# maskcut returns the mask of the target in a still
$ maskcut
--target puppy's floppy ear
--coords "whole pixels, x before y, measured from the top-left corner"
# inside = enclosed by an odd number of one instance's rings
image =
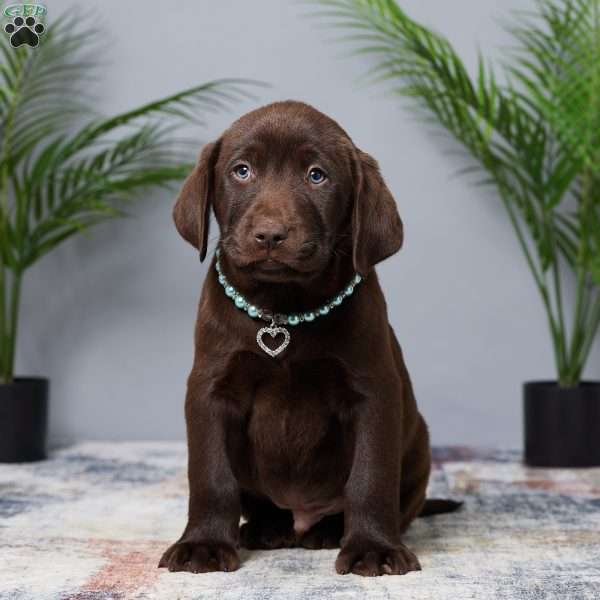
[[[214,168],[218,155],[220,141],[207,144],[202,150],[197,165],[185,181],[180,192],[173,210],[173,218],[177,229],[181,236],[200,251],[200,260],[203,261],[206,255],[209,230],[210,214],[214,181]]]
[[[353,260],[355,269],[359,274],[364,275],[370,271],[373,266],[396,252],[401,248],[403,240],[403,226],[394,200],[380,173],[376,159],[356,148],[354,171],[355,185],[354,204],[352,218]]]

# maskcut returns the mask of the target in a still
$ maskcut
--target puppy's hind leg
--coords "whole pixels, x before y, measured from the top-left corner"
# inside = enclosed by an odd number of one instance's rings
[[[247,549],[262,549],[266,550],[293,547],[297,545],[297,539],[294,530],[294,524],[292,512],[278,507],[269,500],[252,495],[246,492],[241,492],[241,501],[242,515],[248,521],[240,527],[240,546]]]

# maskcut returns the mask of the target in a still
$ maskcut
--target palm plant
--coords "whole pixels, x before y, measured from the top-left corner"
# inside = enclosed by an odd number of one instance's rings
[[[109,118],[100,118],[91,113],[86,91],[97,65],[88,48],[96,32],[77,27],[77,19],[62,19],[48,28],[37,48],[11,48],[7,36],[0,35],[0,383],[9,383],[13,377],[21,283],[26,270],[65,240],[101,222],[122,215],[125,203],[149,188],[180,181],[190,170],[190,154],[173,136],[174,128],[189,121],[199,122],[198,115],[221,109],[244,95],[245,82],[234,80],[216,81],[197,86]]]
[[[480,182],[495,187],[505,208],[544,305],[553,342],[559,382],[563,386],[578,385],[600,324],[600,0],[536,0],[534,11],[520,12],[514,25],[507,25],[516,42],[510,60],[495,69],[480,53],[476,72],[471,75],[448,40],[412,19],[392,0],[315,0],[322,7],[317,13],[350,32],[344,37],[357,45],[357,52],[376,56],[375,66],[367,73],[367,81],[392,83],[393,91],[403,96],[428,121],[442,127],[466,152],[469,162],[466,173],[481,173]],[[575,286],[574,310],[570,311],[564,299],[567,286]]]

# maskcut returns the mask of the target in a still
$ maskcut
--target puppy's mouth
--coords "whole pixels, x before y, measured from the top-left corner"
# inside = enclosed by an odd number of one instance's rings
[[[302,275],[301,271],[283,262],[269,257],[265,259],[254,261],[244,267],[242,269],[258,279],[270,281],[284,281],[297,278]]]
[[[281,283],[304,280],[320,270],[321,262],[317,253],[317,245],[312,243],[303,245],[298,253],[292,257],[282,256],[279,252],[260,254],[252,256],[249,252],[244,251],[237,243],[230,239],[224,239],[223,248],[235,267],[247,275],[261,281],[276,282]]]
[[[287,270],[294,270],[287,264],[272,258],[268,258],[263,260],[259,260],[253,263],[253,265],[256,270],[267,272],[277,272]]]

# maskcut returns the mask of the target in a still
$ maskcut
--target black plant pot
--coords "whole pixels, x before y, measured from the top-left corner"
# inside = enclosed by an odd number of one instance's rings
[[[524,413],[525,463],[530,466],[541,467],[587,467],[600,466],[600,382],[584,382],[574,387],[561,387],[555,382],[527,382],[524,387]]]
[[[46,459],[46,443],[48,404],[48,380],[43,378],[15,378],[13,382],[8,384],[0,384],[0,462],[26,462]]]

